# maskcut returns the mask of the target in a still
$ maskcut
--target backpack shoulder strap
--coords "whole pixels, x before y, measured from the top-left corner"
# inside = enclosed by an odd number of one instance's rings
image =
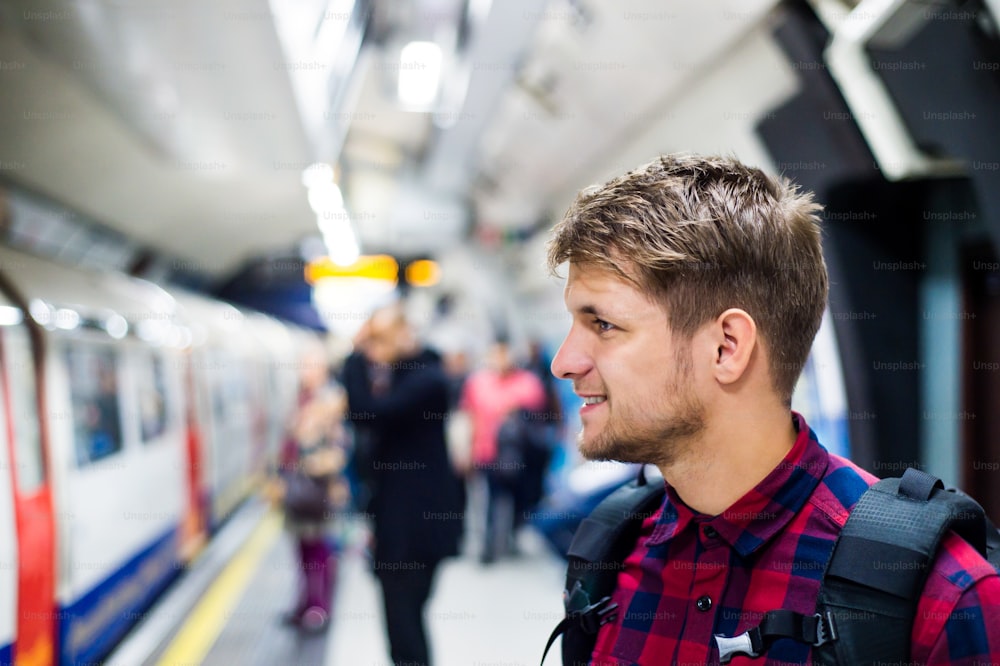
[[[761,623],[736,637],[715,636],[723,665],[736,655],[761,656],[775,639],[787,638],[812,645],[814,663],[826,666],[864,664],[909,663],[913,621],[927,576],[941,543],[948,531],[954,531],[978,550],[994,567],[1000,570],[1000,534],[977,503],[962,492],[945,488],[939,479],[918,470],[908,469],[901,479],[886,479],[875,484],[861,496],[839,537],[826,568],[817,603],[817,611],[812,617],[784,609],[766,612]]]
[[[877,482],[864,493],[851,513],[836,543],[823,578],[816,611],[831,619],[837,639],[814,649],[815,664],[844,664],[859,665],[908,661],[914,616],[925,582],[939,545],[949,530],[953,530],[985,555],[987,532],[984,512],[976,502],[961,494],[945,491],[941,480],[916,469],[908,469],[900,479],[892,478]]]
[[[603,500],[578,527],[568,552],[568,567],[563,599],[567,614],[551,634],[542,657],[542,662],[557,637],[563,634],[562,653],[564,665],[584,665],[589,663],[599,627],[615,618],[616,604],[611,603],[611,595],[617,585],[617,575],[623,568],[623,562],[633,549],[638,538],[642,522],[659,508],[666,490],[661,482],[648,484],[641,469],[638,478],[620,487]]]
[[[1000,530],[987,516],[985,521],[987,537],[986,538],[986,552],[985,556],[988,562],[1000,573]]]
[[[1000,573],[1000,530],[985,514],[985,509],[983,512],[983,522],[985,533],[985,552],[980,551],[991,565]],[[967,498],[971,501],[976,502],[974,500],[959,489],[948,487],[947,491]]]

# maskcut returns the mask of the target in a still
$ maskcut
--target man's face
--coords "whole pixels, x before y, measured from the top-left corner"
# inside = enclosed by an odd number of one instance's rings
[[[652,302],[633,285],[609,271],[587,264],[571,264],[564,299],[572,317],[572,326],[551,365],[554,376],[573,380],[575,392],[586,400],[580,412],[582,428],[579,438],[580,451],[587,459],[609,459],[631,462],[666,464],[675,459],[705,427],[705,410],[694,387],[690,343],[672,336],[664,308]]]
[[[396,361],[400,354],[401,341],[405,333],[405,324],[393,311],[382,311],[375,314],[370,322],[369,334],[364,346],[365,354],[372,362],[386,364]]]
[[[491,348],[488,355],[488,366],[497,372],[504,373],[510,371],[513,367],[513,358],[509,346],[505,343],[495,343]]]

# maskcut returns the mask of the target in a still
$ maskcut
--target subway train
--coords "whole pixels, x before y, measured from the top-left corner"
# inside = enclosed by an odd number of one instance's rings
[[[297,353],[315,337],[301,329],[284,325],[268,317],[184,291],[171,293],[151,283],[108,272],[84,271],[0,247],[0,574],[0,664],[66,664],[98,663],[144,612],[248,493],[275,453],[297,391]]]

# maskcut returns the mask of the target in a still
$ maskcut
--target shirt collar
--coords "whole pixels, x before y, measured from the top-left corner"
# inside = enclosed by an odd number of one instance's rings
[[[711,525],[720,537],[744,557],[748,556],[782,530],[804,505],[824,475],[829,462],[829,454],[819,443],[803,417],[792,411],[793,424],[798,433],[795,443],[783,460],[757,485],[722,513],[714,517],[695,512],[682,501],[671,486],[667,483],[664,506],[645,545],[650,546],[662,544],[682,532],[693,522],[701,529]]]

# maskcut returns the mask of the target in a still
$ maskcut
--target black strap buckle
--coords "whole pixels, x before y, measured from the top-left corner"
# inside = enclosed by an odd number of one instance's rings
[[[828,611],[824,614],[817,613],[813,616],[817,619],[816,634],[816,639],[812,644],[815,648],[837,640],[837,632],[832,613]]]
[[[720,664],[726,664],[737,654],[744,654],[751,658],[760,657],[759,630],[758,626],[737,636],[729,637],[718,635],[714,635],[719,652]],[[757,632],[758,643],[755,649],[752,633]]]
[[[589,596],[578,579],[570,591],[564,593],[564,604],[566,611],[566,619],[570,622],[576,624],[588,633],[593,634],[597,632],[600,626],[614,620],[617,615],[613,613],[618,607],[618,603],[611,603],[611,596],[606,596],[593,603],[589,603]]]
[[[761,656],[773,641],[782,638],[787,638],[818,647],[837,640],[837,632],[832,613],[828,611],[809,616],[785,610],[767,612],[763,621],[758,625],[737,636],[730,637],[715,635],[716,644],[719,650],[721,663],[726,665],[736,654],[744,654],[752,659]]]
[[[566,615],[555,628],[551,634],[543,651],[542,664],[556,638],[569,630],[574,623],[589,634],[596,634],[600,626],[616,619],[617,603],[610,603],[611,597],[607,596],[594,603],[578,610],[568,611]]]
[[[607,596],[588,606],[582,609],[568,613],[570,621],[578,623],[581,628],[588,633],[595,634],[602,625],[615,620],[617,616],[615,612],[618,607],[618,603],[611,603],[611,597]]]

